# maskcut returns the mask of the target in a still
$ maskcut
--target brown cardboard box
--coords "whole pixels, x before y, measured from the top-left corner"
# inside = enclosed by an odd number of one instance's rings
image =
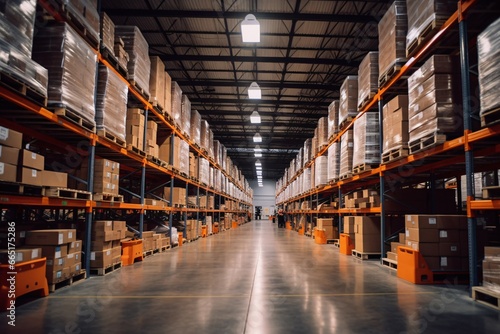
[[[112,265],[112,251],[113,250],[109,249],[108,250],[100,251],[92,251],[90,255],[90,266],[93,268],[105,268],[111,265]]]
[[[42,182],[42,186],[44,186],[66,188],[68,187],[67,181],[68,177],[67,173],[57,172],[44,170],[42,171],[41,172]]]
[[[397,248],[400,246],[407,246],[406,244],[397,242],[391,242],[391,252],[396,253],[397,253]]]
[[[75,240],[77,241],[73,241],[68,244],[68,254],[80,252],[82,251],[82,240]]]
[[[52,259],[62,258],[66,256],[67,254],[68,249],[67,244],[63,244],[65,245],[50,246],[52,245],[35,246],[42,249],[42,255],[40,256]]]
[[[426,257],[425,259],[428,265],[431,270],[455,271],[463,271],[467,270],[468,266],[467,258],[459,257],[442,257],[436,256],[434,257]]]
[[[439,231],[436,229],[422,229],[414,228],[408,227],[410,228],[406,228],[406,241],[429,242],[439,242]]]
[[[22,167],[21,172],[21,173],[18,178],[18,182],[25,184],[38,186],[42,186],[42,178],[41,173],[39,170],[28,168]]]
[[[333,226],[333,219],[331,218],[318,218],[317,221],[317,228],[319,229],[323,229],[327,226]]]
[[[453,229],[467,229],[467,219],[465,215],[406,215],[406,227],[423,228]]]
[[[344,228],[343,233],[348,234],[352,234],[355,232],[354,225],[355,227],[355,223],[354,216],[344,216]]]
[[[439,242],[444,242],[459,243],[460,241],[460,237],[459,230],[439,230]]]
[[[182,205],[186,205],[186,189],[184,188],[179,187],[175,187],[173,188],[172,197],[172,203],[169,204],[172,206],[175,204]],[[165,187],[164,190],[164,198],[168,201],[170,201],[170,187]]]
[[[387,252],[387,258],[390,260],[396,261],[397,262],[398,261],[397,252],[396,253],[392,252]]]
[[[92,241],[111,241],[116,239],[116,236],[114,231],[109,231],[96,230],[92,231]]]
[[[70,270],[69,266],[57,271],[51,271],[47,270],[46,273],[46,277],[49,284],[52,283],[59,282],[70,277]]]
[[[44,162],[45,162],[44,158],[45,157],[25,149],[23,149],[21,154],[21,158],[20,165],[21,165],[28,168],[35,169],[39,171],[44,170]]]
[[[112,241],[106,241],[101,240],[97,241],[92,241],[91,244],[91,250],[94,251],[102,251],[107,250],[112,248]]]
[[[31,245],[62,245],[75,240],[76,236],[76,230],[72,229],[48,229],[46,230],[36,230],[28,231],[26,237],[26,244]],[[69,234],[71,232],[71,240],[69,240]]]
[[[403,118],[400,120],[404,121],[408,121],[408,113],[407,115],[409,101],[408,100],[408,95],[398,95],[392,99],[387,103],[383,106],[383,118],[387,117],[391,114],[396,112],[397,113],[401,113]],[[402,111],[406,111],[406,113],[404,112]]]
[[[380,217],[372,216],[355,216],[355,233],[358,234],[362,234],[367,235],[372,234],[376,234],[380,235]]]
[[[439,254],[439,243],[425,242],[407,241],[407,246],[413,249],[417,250],[424,256],[438,256]]]
[[[13,147],[14,148],[21,149],[22,147],[22,140],[23,136],[22,133],[0,126],[0,145],[5,146]]]
[[[462,252],[461,248],[462,248],[459,243],[441,242],[439,244],[439,256],[453,256],[458,257],[462,256]]]
[[[14,251],[14,255],[15,263],[25,262],[41,258],[42,254],[42,248],[23,248],[17,247]],[[0,249],[0,264],[5,264],[9,263],[9,250],[5,249]]]
[[[404,244],[406,239],[405,233],[399,233],[399,243],[400,243]]]
[[[323,226],[323,228],[325,231],[327,241],[328,240],[335,239],[339,239],[339,237],[338,228],[334,226],[327,226],[329,225]]]
[[[1,162],[13,165],[17,165],[19,161],[19,155],[20,151],[18,148],[14,148],[0,145],[0,162]]]
[[[121,247],[121,241],[119,238],[118,240],[114,240],[111,242],[112,244],[111,248],[120,247]]]
[[[500,260],[500,247],[485,246],[484,249],[485,258],[499,258]]]
[[[112,231],[113,229],[113,221],[109,220],[97,220],[99,221],[94,221],[93,224],[92,229],[95,231]]]
[[[355,250],[362,253],[380,253],[381,247],[380,233],[378,234],[363,234],[355,233]]]
[[[17,166],[9,164],[2,162],[0,162],[0,181],[11,182],[17,182]]]
[[[126,225],[126,221],[113,221],[112,226],[113,224],[112,228],[114,231],[118,231],[125,230],[127,229]]]
[[[121,256],[121,246],[116,247],[112,248],[112,257],[115,258]]]
[[[165,98],[165,67],[163,62],[160,58],[156,56],[152,56],[150,59],[151,66],[149,80],[150,100],[154,105],[157,104],[163,108],[164,108]]]
[[[80,263],[76,263],[71,266],[70,269],[70,274],[76,274],[80,273],[81,269],[82,271],[82,266],[81,261]]]
[[[67,260],[66,259],[66,255],[65,257],[57,258],[47,258],[46,261],[46,271],[49,272],[58,271],[63,269],[66,265]]]
[[[66,259],[66,266],[71,266],[76,263],[80,263],[82,261],[81,252],[77,252],[75,253],[67,254]]]

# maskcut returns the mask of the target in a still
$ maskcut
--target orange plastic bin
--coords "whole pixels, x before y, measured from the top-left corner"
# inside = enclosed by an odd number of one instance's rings
[[[237,228],[238,227],[238,223],[236,221],[232,221],[232,228]]]
[[[204,237],[202,238],[207,237],[207,227],[206,225],[202,225],[201,236]]]
[[[128,241],[121,241],[122,249],[122,256],[121,258],[123,266],[127,266],[132,264],[137,261],[143,261],[143,245],[142,240],[132,240]]]
[[[352,250],[353,250],[355,246],[353,241],[350,237],[349,234],[340,234],[340,238],[339,242],[340,250],[339,250],[341,254],[350,255],[352,255]]]

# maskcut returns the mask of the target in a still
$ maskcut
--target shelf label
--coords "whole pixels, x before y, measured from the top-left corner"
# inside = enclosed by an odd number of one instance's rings
[[[33,169],[32,172],[32,177],[35,178],[37,177],[37,170]]]
[[[448,266],[447,259],[447,257],[441,257],[440,262],[440,266],[444,267]]]
[[[0,140],[6,140],[8,138],[9,134],[9,129],[0,126]]]
[[[91,260],[94,261],[95,261],[96,257],[96,256],[95,252],[91,252]]]
[[[32,152],[31,155],[31,157],[34,161],[35,159],[36,161],[37,157],[36,153]]]
[[[436,225],[437,223],[436,218],[432,217],[434,218],[429,218],[429,225]]]
[[[4,174],[4,163],[0,163],[0,175]]]
[[[440,238],[447,238],[448,236],[447,231],[445,230],[441,230],[439,233]]]
[[[58,242],[59,244],[63,244],[64,239],[64,235],[63,233],[59,233],[58,236]]]

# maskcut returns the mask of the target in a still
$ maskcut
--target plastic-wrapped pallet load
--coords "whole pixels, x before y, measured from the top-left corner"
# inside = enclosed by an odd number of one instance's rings
[[[201,116],[199,112],[196,110],[192,109],[191,112],[190,123],[190,139],[199,146],[200,140],[201,120]]]
[[[30,58],[32,53],[33,36],[36,11],[36,0],[4,0],[0,9],[0,40],[12,46],[18,51],[28,58]]]
[[[311,140],[311,152],[312,158],[316,155],[318,148],[318,137],[317,132],[318,134],[318,128],[315,128],[314,133],[314,135],[312,139]]]
[[[209,164],[208,160],[202,157],[200,157],[199,160],[199,176],[198,178],[200,182],[206,185],[208,185],[209,181]]]
[[[65,23],[43,27],[38,30],[33,50],[33,59],[49,71],[48,104],[65,108],[79,117],[95,125],[95,115],[94,96],[96,69],[96,55],[84,40],[68,25],[68,24]]]
[[[301,147],[296,157],[296,161],[295,159],[296,165],[295,170],[298,171],[302,169],[303,167],[303,147]]]
[[[339,129],[351,118],[356,116],[358,112],[357,104],[358,104],[358,76],[347,76],[340,88],[339,113]]]
[[[65,10],[71,14],[70,16],[72,20],[76,21],[83,25],[87,36],[92,36],[95,41],[99,42],[99,29],[100,21],[99,14],[97,10],[95,1],[89,0],[60,0],[64,5]]]
[[[176,136],[168,136],[164,138],[158,138],[159,150],[159,154],[158,158],[166,162],[171,165],[178,170],[180,170],[180,160],[181,142],[185,142]],[[189,161],[189,155],[187,152],[187,158]],[[189,143],[188,145],[188,153],[189,151]],[[188,172],[188,169],[183,170]],[[173,149],[173,154],[171,152]]]
[[[318,156],[315,160],[314,166],[315,168],[315,183],[316,187],[326,185],[328,182],[328,156],[326,155],[321,155],[323,156]]]
[[[159,107],[157,109],[163,110],[164,106],[165,96],[165,67],[163,62],[158,56],[150,57],[151,66],[149,81],[150,96],[149,100],[153,106]]]
[[[181,126],[182,114],[182,91],[180,87],[175,81],[171,82],[171,116],[173,120],[174,124],[180,127]]]
[[[102,12],[101,19],[100,30],[101,40],[102,38],[101,49],[102,49],[114,56],[115,33],[115,24],[111,19],[106,13]]]
[[[181,114],[181,129],[184,133],[184,134],[189,136],[190,134],[190,128],[191,108],[191,103],[187,95],[183,95],[182,97]]]
[[[107,67],[100,64],[99,67],[97,89],[96,110],[95,119],[98,130],[103,130],[106,134],[115,136],[125,142],[126,132],[127,101],[128,95],[128,85],[117,75]]]
[[[312,139],[309,138],[305,140],[304,144],[303,157],[304,165],[309,162],[312,158]]]
[[[172,81],[170,75],[166,72],[164,72],[164,80],[165,90],[164,95],[163,110],[165,114],[171,117],[172,117]]]
[[[355,174],[365,171],[367,167],[366,165],[374,165],[380,163],[380,146],[379,142],[380,138],[379,127],[379,112],[366,112],[354,122],[353,132],[353,170]]]
[[[342,179],[350,177],[352,174],[353,152],[353,130],[351,129],[343,133],[340,140],[340,161],[339,178]]]
[[[180,140],[180,144],[179,159],[180,160],[179,169],[181,173],[187,173],[189,170],[189,145],[186,141],[182,140]]]
[[[226,170],[226,165],[227,149],[222,143],[221,145],[221,153],[222,151],[221,158],[221,165],[222,169]]]
[[[328,149],[328,181],[334,181],[338,180],[339,176],[340,165],[339,144],[339,142],[334,142]]]
[[[479,77],[480,99],[481,108],[480,112],[482,127],[498,120],[498,109],[500,106],[500,100],[498,97],[498,87],[500,83],[500,74],[498,70],[500,66],[500,38],[499,34],[500,28],[500,19],[498,19],[484,30],[478,37],[478,61]]]
[[[439,28],[457,8],[457,2],[454,0],[422,0],[418,1],[410,0],[406,0],[407,7],[408,31],[406,40],[407,54],[408,56],[417,47],[420,40],[430,37],[427,33],[435,31],[431,28],[435,27]]]
[[[208,186],[213,187],[214,185],[214,169],[211,165],[209,168],[209,175]]]
[[[339,100],[335,100],[329,105],[328,110],[328,139],[330,139],[335,135],[336,135],[338,131],[339,107]]]
[[[212,129],[209,129],[208,146],[208,155],[213,158],[215,153],[214,152],[214,143],[213,145],[214,139],[214,135]]]
[[[208,152],[209,138],[209,131],[210,129],[209,124],[206,120],[202,120],[201,122],[200,133],[200,146],[202,150],[204,150]],[[224,169],[228,170],[225,168],[224,168]]]
[[[453,134],[461,132],[462,127],[461,114],[460,81],[456,80],[452,72],[452,60],[449,56],[443,55],[434,55],[408,78],[408,85],[409,107],[408,111],[409,123],[409,144],[411,153],[435,144],[438,144],[446,140],[446,134]]]
[[[221,147],[220,143],[218,140],[214,140],[213,144],[214,156],[214,161],[218,164],[220,165]]]
[[[317,131],[318,149],[328,144],[328,138],[329,140],[328,133],[328,118],[326,117],[321,117],[318,121]]]
[[[144,96],[150,96],[149,84],[151,65],[150,59],[148,53],[148,43],[137,26],[127,26],[117,25],[115,28],[115,36],[122,39],[124,43],[124,47],[129,56],[129,60],[127,64],[128,74],[128,79],[136,86],[143,91]]]
[[[379,71],[379,86],[381,86],[391,78],[406,61],[406,38],[408,26],[406,4],[406,0],[395,0],[388,9],[380,21],[378,26],[379,40],[379,61],[378,65]]]
[[[379,75],[378,68],[378,62],[379,52],[368,52],[361,62],[359,66],[358,73],[358,108],[360,109],[377,93],[378,87],[378,79]]]
[[[383,133],[382,162],[386,163],[396,158],[406,156],[408,144],[408,95],[398,95],[386,104],[383,106]]]

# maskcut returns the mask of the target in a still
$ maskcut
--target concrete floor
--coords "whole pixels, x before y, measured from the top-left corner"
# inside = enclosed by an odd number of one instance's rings
[[[142,262],[121,269],[107,276],[93,277],[68,288],[62,288],[49,296],[23,305],[16,310],[16,331],[7,328],[7,333],[197,333],[343,333],[500,333],[500,312],[473,302],[468,296],[467,287],[454,285],[451,281],[447,286],[417,286],[396,278],[394,272],[372,260],[363,262],[341,254],[333,245],[316,245],[312,239],[284,229],[277,229],[277,225],[266,221],[255,221],[240,227],[147,258]],[[0,332],[5,333],[6,324],[5,313],[0,324]]]

